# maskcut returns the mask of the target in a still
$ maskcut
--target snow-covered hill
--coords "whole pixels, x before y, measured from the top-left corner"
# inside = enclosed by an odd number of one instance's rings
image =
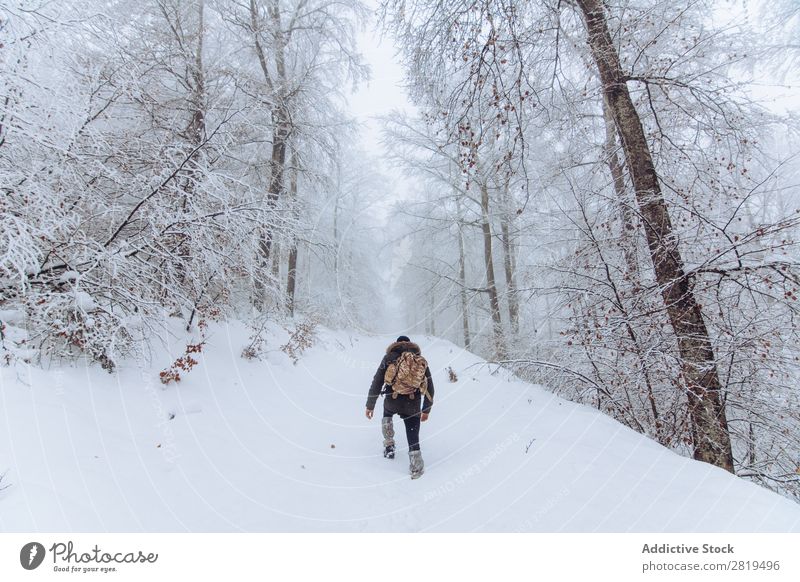
[[[522,383],[503,371],[494,374],[475,356],[440,338],[416,337],[433,369],[437,398],[431,419],[422,426],[422,447],[427,473],[417,481],[409,480],[402,423],[397,419],[398,459],[383,459],[379,418],[368,421],[363,414],[368,384],[390,339],[321,330],[317,341],[295,365],[276,345],[262,362],[240,358],[248,333],[241,324],[214,326],[198,366],[178,385],[162,386],[157,374],[172,358],[166,352],[146,371],[128,363],[112,376],[97,367],[76,367],[45,371],[20,365],[2,369],[0,400],[0,473],[5,472],[0,493],[0,531],[662,531],[800,531],[800,505],[708,465],[680,457],[592,409],[559,399],[540,387]],[[456,383],[447,382],[448,365],[459,375]]]

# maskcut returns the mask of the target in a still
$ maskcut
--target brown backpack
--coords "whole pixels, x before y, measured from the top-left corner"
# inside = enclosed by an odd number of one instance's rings
[[[405,350],[395,361],[388,364],[384,376],[384,382],[392,387],[392,398],[397,398],[398,394],[407,395],[413,400],[418,389],[423,395],[427,395],[427,378],[425,372],[428,365],[424,357]]]

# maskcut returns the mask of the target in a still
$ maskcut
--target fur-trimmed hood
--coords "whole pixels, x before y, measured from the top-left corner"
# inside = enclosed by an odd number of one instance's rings
[[[402,341],[400,342],[394,342],[387,347],[386,353],[389,354],[393,352],[399,354],[403,352],[408,351],[421,356],[421,350],[417,344],[413,342],[407,341]]]

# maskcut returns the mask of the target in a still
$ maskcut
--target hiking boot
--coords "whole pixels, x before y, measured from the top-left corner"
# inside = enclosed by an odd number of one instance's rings
[[[385,447],[384,452],[384,457],[388,459],[394,459],[395,457],[395,449],[394,445],[390,445]]]
[[[422,458],[420,450],[409,451],[410,464],[409,466],[410,474],[412,479],[416,479],[420,477],[424,472],[424,462]]]
[[[386,450],[391,447],[393,453],[395,444],[394,437],[394,432],[393,421],[392,417],[383,417],[381,422],[382,434],[384,439],[383,442],[385,449]]]

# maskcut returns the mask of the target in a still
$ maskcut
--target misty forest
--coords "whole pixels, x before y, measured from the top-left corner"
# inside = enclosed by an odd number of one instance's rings
[[[185,334],[186,353],[159,377],[164,385],[191,376],[207,325],[240,320],[253,334],[241,358],[261,359],[268,325],[285,326],[299,355],[315,326],[441,337],[559,396],[595,409],[682,456],[709,463],[800,502],[800,145],[800,4],[794,1],[540,0],[213,0],[16,0],[0,2],[0,355],[4,368],[19,362],[49,368],[87,362],[112,374],[126,361],[147,361],[175,334]],[[381,76],[360,47],[365,34],[378,34],[402,69],[409,106],[372,120],[377,138],[371,142],[349,102],[352,94]]]

